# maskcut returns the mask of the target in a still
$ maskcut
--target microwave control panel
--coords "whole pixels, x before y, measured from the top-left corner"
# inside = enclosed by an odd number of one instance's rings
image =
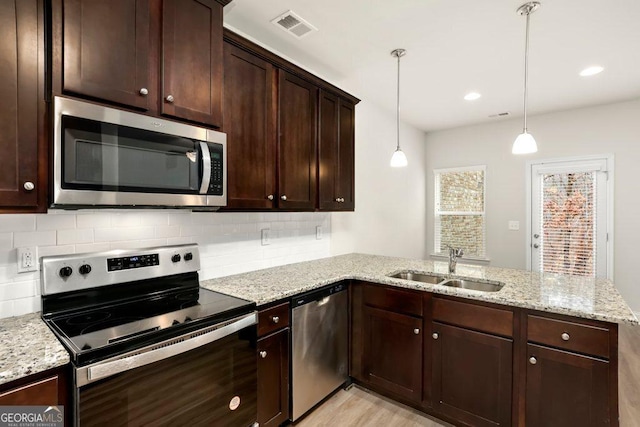
[[[215,195],[223,195],[223,183],[225,171],[223,169],[223,146],[219,144],[209,143],[208,146],[210,152],[211,162],[211,173],[208,194]]]

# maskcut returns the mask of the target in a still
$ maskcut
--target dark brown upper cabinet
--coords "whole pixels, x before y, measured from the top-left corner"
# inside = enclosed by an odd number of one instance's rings
[[[338,211],[342,210],[349,211],[354,210],[354,104],[326,91],[321,91],[319,103],[318,170],[318,206],[319,210]]]
[[[229,43],[224,43],[224,62],[223,131],[227,133],[228,179],[228,190],[227,207],[241,209],[268,209],[275,206],[276,186],[276,145],[277,141],[276,128],[276,72],[272,64]]]
[[[85,97],[147,112],[152,115],[164,115],[216,127],[222,126],[222,14],[224,1],[208,0],[115,0],[107,2],[87,0],[53,0],[53,93]]]
[[[278,127],[279,131],[278,150],[278,172],[279,206],[288,209],[313,210],[316,204],[316,139],[318,87],[283,70],[279,70],[279,88]]]
[[[47,143],[45,119],[46,109],[44,87],[44,35],[43,2],[34,0],[20,0],[10,1],[2,0],[0,4],[0,27],[2,44],[0,42],[0,96],[4,100],[0,105],[0,151],[3,161],[0,170],[0,212],[46,212],[47,185]]]

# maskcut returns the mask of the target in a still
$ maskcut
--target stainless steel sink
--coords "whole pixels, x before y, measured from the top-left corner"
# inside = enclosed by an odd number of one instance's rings
[[[435,275],[418,273],[406,272],[401,272],[397,273],[388,277],[398,278],[406,280],[410,280],[415,281],[432,284],[438,284],[444,281],[445,279],[444,277]]]
[[[496,292],[501,290],[504,284],[496,282],[479,282],[470,280],[458,279],[450,279],[441,284],[442,286],[446,286],[474,290],[486,292]]]

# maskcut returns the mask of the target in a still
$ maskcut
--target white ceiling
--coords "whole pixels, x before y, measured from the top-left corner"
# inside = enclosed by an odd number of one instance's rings
[[[233,0],[225,9],[225,24],[257,40],[357,96],[395,112],[396,60],[389,55],[394,48],[406,48],[407,54],[401,61],[401,116],[403,120],[425,131],[429,131],[492,121],[489,115],[507,111],[514,117],[522,117],[522,97],[525,18],[516,14],[516,10],[525,0]],[[533,114],[640,98],[640,0],[541,0],[542,6],[531,16],[529,100],[529,112]],[[298,39],[271,24],[270,20],[291,9],[320,30]],[[581,69],[594,64],[605,66],[604,73],[587,78],[577,75]],[[481,99],[471,102],[462,100],[470,90],[482,93]]]

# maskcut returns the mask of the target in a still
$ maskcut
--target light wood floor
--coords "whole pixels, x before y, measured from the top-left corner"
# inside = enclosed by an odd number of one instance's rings
[[[353,387],[348,390],[341,390],[295,426],[298,427],[437,427],[450,425],[425,415],[413,409],[364,390],[357,387]],[[619,399],[620,427],[640,427],[640,327],[634,327],[619,325]]]

